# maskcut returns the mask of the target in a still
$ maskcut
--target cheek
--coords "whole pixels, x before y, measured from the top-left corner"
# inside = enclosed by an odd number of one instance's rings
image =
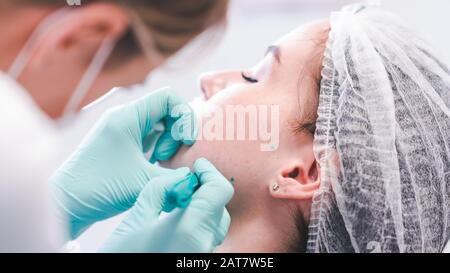
[[[264,163],[264,158],[260,153],[258,143],[251,143],[251,141],[219,141],[197,140],[195,144],[190,147],[186,146],[182,146],[179,151],[170,161],[160,163],[163,167],[176,168],[186,166],[192,168],[196,159],[203,157],[211,161],[218,170],[229,180],[233,179],[236,181],[246,181],[247,184],[256,179],[259,173],[258,166]]]
[[[248,141],[213,141],[199,140],[192,147],[183,146],[175,156],[168,162],[161,163],[163,167],[172,168],[187,166],[192,169],[195,160],[201,157],[207,158],[229,181],[233,178],[235,192],[232,200],[227,206],[232,216],[243,207],[249,208],[255,204],[261,203],[267,191],[269,182],[275,172],[279,162],[279,152],[261,152],[259,148],[259,143],[252,143]]]
[[[243,199],[256,200],[261,197],[260,192],[266,192],[270,181],[279,168],[283,158],[282,143],[278,149],[272,152],[262,151],[260,146],[268,141],[254,140],[208,140],[203,137],[190,147],[186,146],[181,147],[178,153],[168,162],[159,163],[164,167],[171,168],[176,168],[186,166],[192,168],[196,159],[203,157],[211,161],[222,174],[229,180],[234,179],[235,194],[233,199],[232,204],[240,204]],[[207,105],[213,104],[221,109],[225,109],[225,106],[241,105],[245,106],[253,104],[258,105],[273,105],[275,98],[264,93],[264,90],[258,89],[253,86],[246,86],[245,91],[243,88],[229,89],[222,94],[217,94],[208,101]],[[205,132],[206,123],[211,120],[211,116],[205,119],[205,113],[208,112],[206,105],[195,105],[195,110],[202,109],[199,114],[204,117],[201,122],[202,126],[201,130]],[[246,133],[248,130],[248,120],[246,120]],[[280,120],[285,115],[281,113]],[[280,140],[283,139],[280,135]]]
[[[215,105],[220,107],[224,107],[227,105],[238,105],[261,104],[267,104],[267,96],[268,90],[267,90],[259,85],[253,84],[248,84],[243,83],[239,84],[236,84],[216,93],[208,99],[208,105]]]

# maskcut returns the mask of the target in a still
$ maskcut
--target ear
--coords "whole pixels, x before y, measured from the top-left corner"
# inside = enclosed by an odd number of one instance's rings
[[[73,10],[53,25],[47,32],[44,38],[40,41],[33,58],[38,61],[47,65],[52,61],[59,61],[64,60],[63,56],[74,56],[81,60],[85,59],[90,61],[92,55],[99,47],[102,41],[106,38],[118,39],[125,33],[129,26],[129,18],[125,10],[117,5],[105,3],[96,3],[94,4],[89,4]]]
[[[320,175],[318,163],[313,158],[312,162],[305,164],[296,163],[282,170],[277,176],[276,182],[270,186],[270,193],[272,197],[277,198],[285,199],[304,200],[311,199],[313,195],[318,189],[320,185]]]

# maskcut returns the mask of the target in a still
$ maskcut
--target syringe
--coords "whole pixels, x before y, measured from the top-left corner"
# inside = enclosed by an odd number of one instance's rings
[[[200,184],[196,174],[191,172],[185,176],[185,178],[178,182],[169,190],[167,198],[163,210],[165,212],[170,212],[177,207],[182,208],[186,208],[189,204],[195,191],[199,188]]]

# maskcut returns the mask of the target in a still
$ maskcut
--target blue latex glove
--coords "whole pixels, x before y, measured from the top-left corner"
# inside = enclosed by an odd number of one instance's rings
[[[143,188],[157,176],[174,171],[150,164],[143,154],[150,148],[146,142],[154,125],[162,120],[166,123],[165,131],[159,139],[152,157],[163,160],[170,158],[178,149],[182,143],[190,145],[194,142],[196,129],[194,115],[190,108],[167,88],[153,92],[134,102],[110,110],[96,125],[83,141],[75,152],[56,172],[51,179],[54,190],[54,194],[61,216],[68,220],[71,239],[75,238],[94,222],[108,218],[124,211],[132,207]]]
[[[184,209],[177,209],[166,215],[160,215],[166,202],[170,189],[190,172],[188,168],[182,168],[171,174],[158,177],[142,191],[135,205],[130,209],[129,213],[100,249],[101,252],[211,252],[214,248],[222,243],[228,231],[231,217],[225,207],[232,197],[234,191],[232,185],[225,177],[221,175],[211,163],[205,159],[198,159],[194,165],[195,173],[199,179],[201,185],[193,195],[190,204]]]

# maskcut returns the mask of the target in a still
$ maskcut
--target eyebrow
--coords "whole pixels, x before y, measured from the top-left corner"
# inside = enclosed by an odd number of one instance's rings
[[[264,56],[268,55],[270,52],[274,56],[278,63],[281,63],[280,59],[281,53],[280,47],[278,46],[272,45],[268,47]]]

